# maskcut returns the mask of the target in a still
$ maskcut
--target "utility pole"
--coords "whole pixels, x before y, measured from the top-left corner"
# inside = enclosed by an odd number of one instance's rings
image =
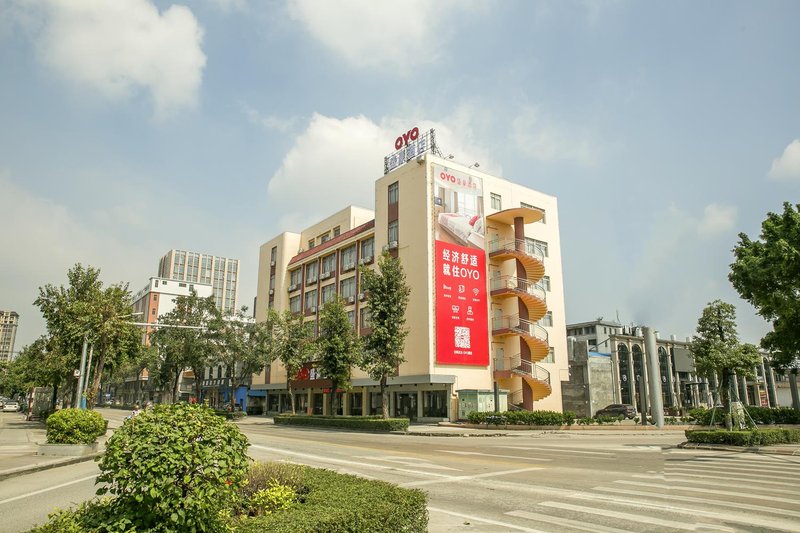
[[[89,348],[89,352],[88,363],[86,367],[86,375],[83,387],[83,391],[87,391],[89,389],[91,368],[93,355],[93,343]],[[86,408],[86,398],[82,396],[80,400],[81,408]],[[85,378],[81,375],[81,381]]]
[[[84,408],[85,406],[82,400],[82,388],[87,354],[88,340],[88,334],[85,334],[83,344],[81,362],[79,372],[78,381],[76,389],[76,395],[74,405],[79,408]]]
[[[660,369],[654,331],[649,327],[644,327],[645,346],[648,359],[648,377],[650,392],[650,403],[653,420],[658,428],[664,427],[663,399],[661,393],[661,384]]]

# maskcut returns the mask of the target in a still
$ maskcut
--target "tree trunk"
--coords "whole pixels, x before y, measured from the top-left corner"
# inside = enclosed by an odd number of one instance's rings
[[[178,370],[176,373],[172,389],[172,396],[171,403],[175,405],[178,401],[178,389],[181,375],[182,371]]]
[[[53,393],[51,399],[51,408],[54,412],[56,409],[57,404],[57,400],[58,386],[54,382],[53,387]],[[29,411],[30,413],[30,409],[29,407]]]
[[[798,369],[793,369],[789,372],[789,376],[790,389],[792,400],[792,407],[796,410],[800,410],[800,395],[798,394],[797,377]]]
[[[726,429],[731,430],[732,428],[732,418],[730,397],[731,395],[731,372],[727,369],[723,369],[722,374],[722,385],[720,394],[723,407],[724,419]]]
[[[389,419],[389,401],[388,394],[386,390],[387,380],[387,375],[385,374],[381,376],[380,383],[381,399],[382,407],[382,415],[383,419]]]
[[[195,370],[193,370],[195,376],[194,389],[194,393],[196,402],[199,403],[200,401],[201,388],[202,380],[198,376],[204,375],[202,372],[203,369],[199,369],[201,370],[201,375]]]
[[[332,380],[331,390],[329,394],[328,403],[328,414],[331,416],[336,416],[338,408],[337,402],[336,393],[338,387],[338,383],[336,381]]]
[[[295,404],[294,392],[292,382],[291,380],[287,380],[287,387],[290,399],[291,409],[292,415],[296,415]]]
[[[96,365],[96,369],[93,377],[92,378],[92,384],[90,388],[90,391],[86,391],[87,398],[91,398],[92,405],[95,403],[96,397],[100,384],[102,373],[104,368],[105,356],[105,351],[100,349],[100,353],[97,360]]]

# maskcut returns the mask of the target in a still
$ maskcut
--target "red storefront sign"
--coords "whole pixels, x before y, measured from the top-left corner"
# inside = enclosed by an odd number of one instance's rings
[[[484,250],[449,243],[437,240],[435,250],[436,286],[435,290],[436,304],[436,341],[437,363],[485,366],[489,364],[488,334],[488,312],[486,288],[486,260]]]

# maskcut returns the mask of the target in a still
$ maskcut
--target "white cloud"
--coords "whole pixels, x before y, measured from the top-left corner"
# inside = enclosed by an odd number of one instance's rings
[[[374,181],[383,175],[383,157],[394,151],[394,139],[415,125],[421,130],[436,129],[437,144],[446,147],[447,153],[454,153],[459,161],[480,161],[481,170],[493,168],[487,153],[474,147],[465,117],[459,116],[451,122],[414,121],[404,118],[385,118],[378,124],[364,116],[348,117],[341,120],[314,113],[305,131],[296,138],[294,144],[269,182],[268,191],[274,209],[281,213],[280,230],[295,231],[351,204],[372,209],[374,205]],[[455,128],[449,124],[459,124]]]
[[[445,23],[451,10],[457,6],[460,10],[471,9],[476,3],[447,0],[432,2],[424,0],[408,0],[401,2],[376,2],[372,0],[289,0],[289,13],[292,18],[304,24],[311,35],[355,67],[407,68],[433,62],[437,59],[437,51],[450,35]]]
[[[250,122],[263,128],[270,131],[275,131],[281,133],[286,133],[292,130],[298,122],[299,117],[293,117],[283,118],[272,115],[266,115],[245,104],[242,107]]]
[[[203,31],[188,7],[174,5],[159,13],[158,8],[148,0],[88,0],[64,2],[57,0],[39,0],[35,5],[43,21],[36,38],[41,60],[64,78],[82,87],[88,87],[113,100],[125,100],[140,91],[147,91],[153,100],[157,116],[162,117],[178,109],[195,105],[206,59],[201,47]]]
[[[512,122],[510,137],[519,152],[533,159],[548,162],[561,160],[572,161],[587,165],[593,164],[597,159],[597,147],[588,141],[584,133],[543,119],[538,109],[532,106],[527,106],[521,110]]]
[[[247,0],[207,0],[208,3],[226,13],[229,13],[233,11],[239,11],[244,10],[247,6]]]
[[[780,157],[773,160],[771,168],[768,175],[772,180],[795,181],[800,181],[800,139],[794,139],[785,149],[783,153]]]
[[[698,222],[697,227],[698,232],[701,236],[710,237],[718,235],[729,231],[734,228],[737,216],[737,208],[734,206],[724,206],[716,204],[709,204],[704,209],[704,213],[702,219]]]

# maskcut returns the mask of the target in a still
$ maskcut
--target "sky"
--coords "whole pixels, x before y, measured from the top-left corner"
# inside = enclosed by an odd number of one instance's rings
[[[34,301],[41,285],[66,283],[66,271],[77,262],[100,268],[105,283],[128,282],[135,293],[157,274],[158,259],[173,247],[241,259],[240,304],[252,306],[257,284],[258,246],[280,232],[298,230],[349,204],[373,207],[374,184],[397,135],[414,127],[435,128],[440,149],[466,164],[558,197],[567,322],[608,319],[648,326],[681,339],[693,334],[703,306],[717,298],[736,304],[740,338],[756,343],[770,327],[735,292],[726,278],[740,231],[756,238],[767,212],[781,210],[783,201],[800,202],[800,2],[680,1],[675,2],[486,0],[390,1],[360,0],[195,0],[184,4],[151,0],[0,0],[0,251],[0,308],[20,313],[17,351],[46,331]]]

